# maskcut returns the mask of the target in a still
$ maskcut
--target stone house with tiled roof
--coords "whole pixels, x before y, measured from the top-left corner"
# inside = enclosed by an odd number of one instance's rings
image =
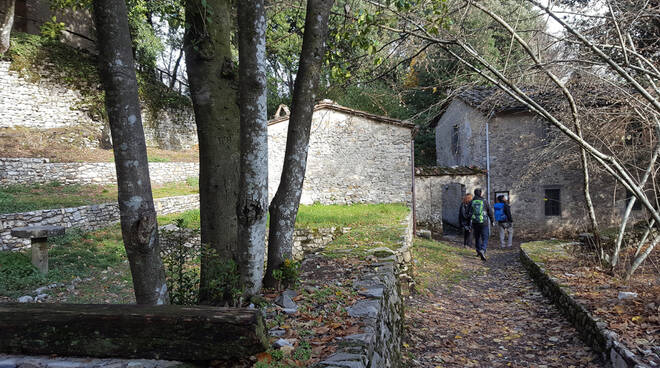
[[[312,121],[306,173],[301,200],[302,204],[397,203],[412,204],[413,168],[413,143],[415,126],[409,123],[344,107],[329,100],[325,100],[315,106]],[[269,155],[269,201],[273,197],[279,184],[283,165],[289,116],[276,117],[268,123]]]
[[[437,164],[444,167],[461,166],[475,166],[485,170],[487,175],[473,176],[468,181],[465,176],[455,176],[451,183],[445,184],[444,191],[453,195],[471,192],[478,186],[483,189],[492,205],[496,197],[501,194],[510,199],[515,228],[528,235],[545,234],[568,234],[585,229],[588,220],[584,203],[582,173],[578,166],[555,162],[551,156],[542,153],[555,128],[529,111],[525,106],[498,89],[489,87],[475,87],[458,92],[452,100],[446,104],[443,112],[429,123],[435,128]],[[591,194],[603,225],[613,224],[625,205],[625,195],[613,204],[611,195],[613,188],[608,178],[593,178]],[[555,102],[562,98],[559,92],[527,89],[528,95],[548,109],[553,109]],[[451,224],[457,223],[458,199],[451,201],[456,208],[448,213],[443,212],[443,219]],[[596,104],[602,103],[598,96],[593,96],[589,103]]]

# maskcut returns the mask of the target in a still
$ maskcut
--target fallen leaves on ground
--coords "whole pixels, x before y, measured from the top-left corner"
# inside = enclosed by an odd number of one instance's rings
[[[448,279],[442,283],[432,280],[419,280],[429,287],[406,299],[406,332],[404,351],[405,365],[412,367],[602,367],[599,357],[579,339],[577,332],[537,289],[518,261],[518,250],[489,250],[489,260],[485,263],[472,254],[468,255],[457,246],[453,256],[458,255],[458,271],[466,277],[459,281]],[[442,275],[441,270],[434,269],[435,265],[428,262],[417,266],[416,274],[427,275]]]

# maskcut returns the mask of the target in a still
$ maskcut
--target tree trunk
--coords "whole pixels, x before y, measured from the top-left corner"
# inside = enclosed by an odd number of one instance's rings
[[[186,4],[186,16],[187,28],[184,44],[190,91],[193,104],[198,135],[200,156],[200,172],[199,177],[200,195],[201,243],[211,251],[203,253],[201,268],[200,299],[201,303],[237,304],[228,287],[220,296],[209,288],[217,286],[217,280],[226,280],[232,264],[237,265],[241,262],[237,238],[238,233],[236,212],[239,189],[240,124],[237,100],[238,78],[231,51],[231,41],[232,13],[231,0],[188,0]]]
[[[10,34],[13,26],[14,20],[15,0],[0,0],[0,54],[4,54],[9,48],[10,44]]]
[[[180,65],[180,63],[184,53],[183,49],[181,49],[178,56],[171,74],[169,84],[169,89],[174,90],[175,85],[177,81],[178,70]]]
[[[266,19],[264,0],[242,0],[238,4],[239,50],[239,76],[240,88],[239,92],[241,133],[240,190],[237,210],[238,224],[238,236],[242,257],[240,268],[246,296],[252,296],[260,290],[263,276],[267,211],[268,207],[268,151],[266,65],[266,47],[265,43]]]
[[[130,265],[137,303],[142,304],[168,304],[168,296],[163,265],[160,258],[157,223],[151,188],[147,155],[138,97],[138,90],[128,24],[126,3],[122,0],[93,1],[100,55],[101,75],[106,94],[105,100],[114,147],[114,154],[118,186],[118,200],[120,212],[122,235]]]
[[[285,259],[291,258],[294,227],[301,195],[305,172],[312,117],[317,88],[320,76],[320,71],[325,50],[325,41],[328,31],[328,18],[334,0],[308,0],[304,35],[299,67],[295,83],[288,129],[285,156],[280,185],[270,205],[270,221],[268,251],[268,262],[265,285],[271,287],[277,283],[273,276],[273,270],[279,269]]]

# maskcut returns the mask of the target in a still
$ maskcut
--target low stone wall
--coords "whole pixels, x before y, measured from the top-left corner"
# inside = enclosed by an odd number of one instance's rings
[[[68,228],[79,228],[85,230],[93,230],[108,226],[119,221],[119,211],[117,203],[100,204],[70,208],[50,209],[19,213],[5,214],[0,215],[0,250],[15,250],[30,247],[30,240],[12,237],[10,233],[11,229],[16,227],[46,225],[59,225]],[[199,207],[199,195],[188,195],[155,199],[154,204],[159,215],[181,212]]]
[[[353,287],[358,293],[367,298],[357,302],[347,309],[349,316],[358,318],[365,324],[365,332],[344,337],[342,341],[342,347],[315,367],[323,367],[388,368],[400,366],[404,311],[403,302],[401,295],[401,281],[412,260],[410,249],[412,245],[413,233],[413,226],[412,215],[409,215],[404,222],[405,226],[401,241],[401,245],[398,249],[393,251],[388,248],[378,248],[371,250],[377,261],[369,265],[369,270],[358,280],[354,280]]]
[[[47,158],[0,158],[0,185],[47,183],[56,181],[65,184],[97,184],[101,185],[116,184],[116,175],[115,164],[111,162],[103,163],[50,163]],[[152,183],[159,184],[184,180],[189,177],[199,177],[199,164],[184,162],[165,162],[163,163],[149,163],[150,176]]]
[[[521,247],[520,254],[521,262],[544,294],[553,301],[562,312],[575,327],[580,334],[582,339],[595,351],[602,354],[603,358],[611,363],[613,368],[647,368],[634,353],[625,347],[618,341],[616,333],[606,329],[607,323],[594,316],[573,298],[569,291],[561,287],[556,279],[548,275],[542,265],[534,262]]]

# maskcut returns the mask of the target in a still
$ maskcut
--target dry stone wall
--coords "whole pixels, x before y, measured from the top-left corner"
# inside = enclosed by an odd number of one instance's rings
[[[412,203],[411,128],[377,121],[364,117],[329,109],[319,109],[314,112],[312,124],[306,173],[301,201],[304,205],[316,202],[323,204],[376,203]],[[284,158],[288,120],[269,125],[269,196],[272,200],[280,180]]]
[[[615,368],[648,368],[649,366],[643,363],[640,358],[618,341],[618,335],[614,332],[607,329],[607,323],[594,316],[582,305],[576,299],[569,290],[561,286],[558,280],[547,273],[542,264],[535,262],[521,247],[520,254],[521,262],[544,295],[550,299],[573,325],[580,334],[582,339],[595,351],[601,354],[604,360],[608,362]]]
[[[358,301],[353,305],[347,308],[348,315],[359,319],[365,327],[363,333],[343,337],[338,350],[313,368],[353,367],[358,368],[392,368],[401,366],[401,349],[403,334],[404,305],[401,295],[401,287],[406,281],[406,272],[412,260],[410,253],[413,236],[413,217],[409,215],[402,224],[402,235],[399,249],[393,250],[386,248],[375,248],[370,251],[377,261],[367,265],[367,271],[353,281],[353,287],[364,299]]]
[[[119,221],[119,211],[117,203],[100,204],[70,208],[50,209],[19,213],[5,214],[0,215],[0,250],[16,250],[30,246],[30,240],[12,237],[10,233],[12,228],[27,226],[50,225],[59,225],[68,228],[78,228],[84,230],[93,230],[108,226]],[[181,212],[192,209],[199,208],[199,195],[188,195],[155,199],[154,204],[159,215]]]
[[[103,122],[90,116],[86,111],[85,104],[80,91],[66,87],[45,75],[40,76],[39,80],[35,81],[28,80],[15,71],[10,71],[10,61],[0,61],[0,128],[23,127],[34,129],[46,129],[76,127],[82,126],[98,131],[98,137],[102,136]],[[188,149],[197,144],[196,128],[192,107],[180,107],[176,109],[166,109],[154,113],[143,107],[142,116],[146,142],[148,146],[159,147],[165,149]],[[101,142],[91,141],[97,145]]]
[[[51,163],[45,158],[0,158],[0,185],[47,183],[56,181],[65,184],[97,184],[101,185],[116,184],[116,172],[114,163]],[[165,162],[163,163],[149,163],[150,176],[152,183],[159,184],[170,182],[181,182],[190,177],[199,177],[199,163]]]

